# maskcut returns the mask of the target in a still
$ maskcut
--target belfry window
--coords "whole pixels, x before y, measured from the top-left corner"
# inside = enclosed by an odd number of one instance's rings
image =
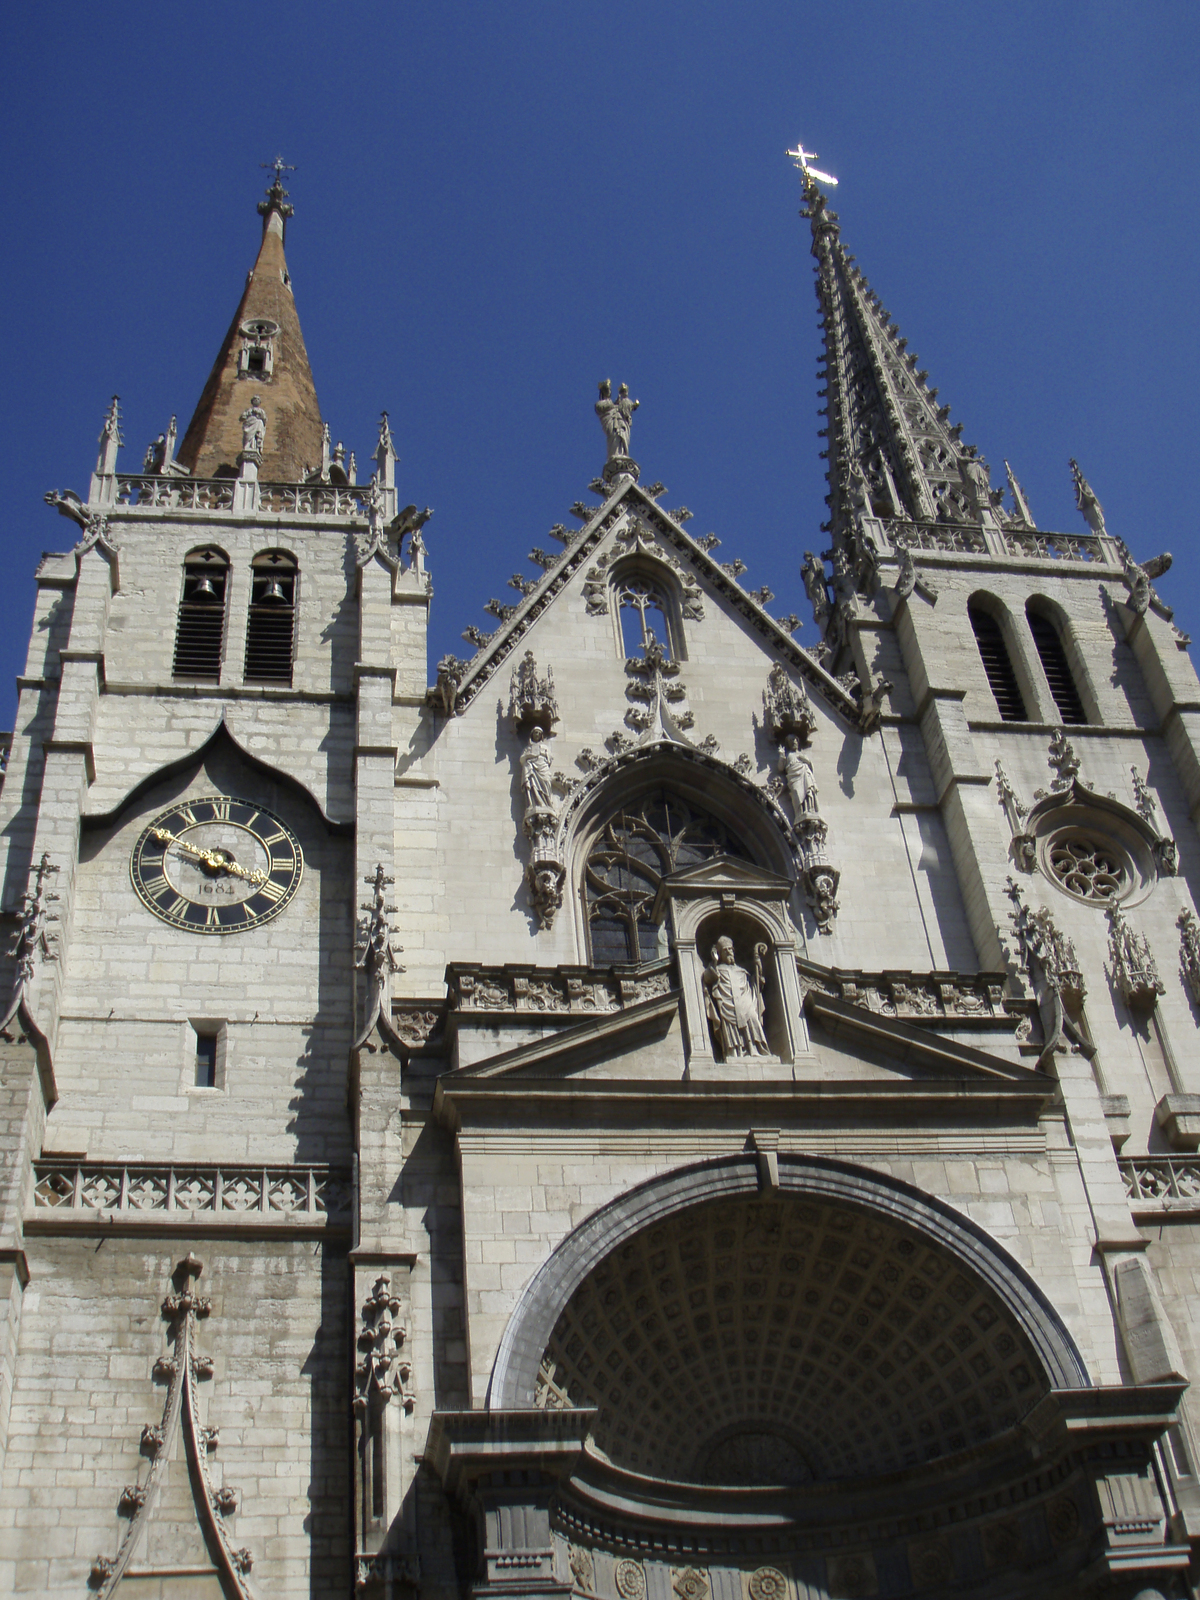
[[[297,565],[293,557],[282,552],[268,552],[255,557],[252,566],[252,588],[247,629],[244,677],[247,682],[290,685],[292,681],[296,612]]]
[[[983,666],[998,709],[1001,720],[1013,722],[1027,721],[1026,707],[999,622],[991,613],[972,601],[968,606],[968,616],[975,635]]]
[[[666,649],[670,656],[674,653],[669,625],[666,600],[660,588],[652,581],[635,572],[616,583],[615,591],[625,657],[641,657],[652,636]]]
[[[651,912],[660,884],[666,875],[721,855],[749,860],[749,852],[719,819],[670,790],[658,788],[621,807],[605,824],[592,846],[585,866],[585,887],[592,961],[595,965],[651,961],[665,954],[671,931],[652,922]]]
[[[1025,608],[1028,622],[1050,691],[1063,724],[1085,724],[1088,720],[1058,629],[1050,617],[1032,603]]]
[[[173,664],[173,678],[195,681],[218,681],[220,676],[225,626],[228,563],[222,552],[213,548],[191,553],[185,560],[182,596],[178,615]]]

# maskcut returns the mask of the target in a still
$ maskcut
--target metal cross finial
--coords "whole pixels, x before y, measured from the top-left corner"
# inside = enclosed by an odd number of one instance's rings
[[[282,172],[287,171],[295,172],[296,167],[285,163],[281,156],[277,156],[273,162],[265,163],[260,163],[260,167],[265,170],[272,170],[274,174],[274,187],[282,187]]]
[[[798,141],[797,148],[789,150],[784,153],[793,160],[793,164],[802,172],[806,180],[818,180],[836,187],[838,182],[837,178],[827,173],[818,170],[810,165],[811,161],[816,158],[817,153],[805,150],[802,144]]]

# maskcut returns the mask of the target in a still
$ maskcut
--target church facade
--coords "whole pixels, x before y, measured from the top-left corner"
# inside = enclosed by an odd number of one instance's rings
[[[45,557],[2,795],[3,905],[9,928],[0,1046],[4,1138],[0,1217],[0,1588],[17,1595],[165,1600],[331,1597],[647,1600],[1192,1596],[1199,1529],[1196,1290],[1200,1259],[1200,685],[1140,530],[1114,531],[1073,463],[1084,532],[1041,530],[1012,471],[999,491],[841,241],[838,217],[800,155],[824,341],[828,517],[802,567],[820,642],[802,648],[712,536],[696,539],[636,463],[636,399],[600,385],[594,478],[460,657],[426,660],[432,561],[385,416],[367,473],[323,425],[283,250],[290,207],[278,171],[263,203],[259,257],[188,429],[168,428],[128,472],[114,399],[88,492],[46,495],[74,526],[68,550]]]

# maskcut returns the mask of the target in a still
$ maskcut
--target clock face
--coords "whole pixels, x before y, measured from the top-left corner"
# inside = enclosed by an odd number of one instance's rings
[[[137,840],[131,858],[131,878],[138,895],[150,911],[172,925],[196,933],[226,934],[253,928],[279,914],[297,891],[304,868],[300,842],[275,813],[250,801],[217,795],[178,803],[154,818]]]

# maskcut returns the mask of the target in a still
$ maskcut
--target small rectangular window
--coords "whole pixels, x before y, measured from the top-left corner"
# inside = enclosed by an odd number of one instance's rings
[[[249,374],[253,376],[263,376],[266,368],[266,351],[261,348],[253,348],[248,351],[247,360],[247,369]]]
[[[216,1033],[207,1033],[196,1031],[195,1071],[195,1085],[200,1088],[217,1088],[217,1057],[218,1037]]]

